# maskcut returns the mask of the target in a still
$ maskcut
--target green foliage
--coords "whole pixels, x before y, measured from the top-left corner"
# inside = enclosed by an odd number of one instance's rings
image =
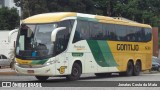
[[[122,17],[130,19],[141,23],[145,23],[150,24],[153,26],[159,26],[160,20],[160,4],[159,6],[160,0],[14,0],[17,6],[18,6],[22,7],[23,13],[23,19],[29,16],[30,16],[41,13],[50,12],[64,12],[64,11],[85,13],[102,15],[106,16],[117,17]]]
[[[48,10],[51,12],[55,12],[66,11],[77,12],[86,13],[95,14],[96,12],[95,11],[94,2],[91,0],[47,0],[48,5],[46,6],[48,6]]]
[[[4,8],[0,8],[0,30],[11,30],[18,26],[19,24],[19,23],[20,19],[19,21],[19,16],[16,9],[14,8],[9,9],[6,7],[2,7]]]

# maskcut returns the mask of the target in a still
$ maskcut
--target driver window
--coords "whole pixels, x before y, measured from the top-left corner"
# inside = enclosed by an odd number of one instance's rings
[[[64,21],[63,21],[59,23],[59,27],[66,27],[66,29],[58,32],[56,36],[55,49],[56,55],[66,50],[69,40],[72,27],[73,23],[72,21],[68,20]]]

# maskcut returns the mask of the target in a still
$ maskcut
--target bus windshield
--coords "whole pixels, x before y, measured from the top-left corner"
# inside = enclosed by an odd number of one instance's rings
[[[69,32],[66,32],[70,30],[71,32],[71,28],[67,28],[61,34],[61,41],[57,40],[60,38],[57,37],[56,43],[51,42],[51,34],[54,29],[60,27],[68,27],[68,21],[62,21],[62,22],[47,24],[22,24],[20,29],[19,32],[17,40],[16,52],[16,56],[23,59],[40,59],[52,57],[54,54],[55,56],[55,52],[58,52],[58,47],[56,46],[62,46],[63,43],[59,43],[62,42],[69,40],[69,36]],[[64,35],[67,34],[68,34],[68,35]],[[68,43],[67,41],[66,43]]]

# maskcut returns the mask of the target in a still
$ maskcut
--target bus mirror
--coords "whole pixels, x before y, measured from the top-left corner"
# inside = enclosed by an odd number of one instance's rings
[[[60,27],[55,29],[54,29],[51,34],[51,41],[54,42],[55,42],[57,33],[62,30],[65,30],[67,28],[65,27]]]

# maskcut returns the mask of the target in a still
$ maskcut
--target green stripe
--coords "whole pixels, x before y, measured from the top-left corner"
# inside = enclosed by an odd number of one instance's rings
[[[102,53],[105,60],[105,62],[107,62],[108,63],[110,67],[115,66],[117,66],[117,63],[116,63],[114,58],[112,54],[108,44],[107,41],[97,41]]]
[[[76,52],[72,52],[72,56],[75,57],[82,57],[83,55],[83,53]]]
[[[35,65],[39,65],[37,64],[42,65],[47,61],[48,61],[48,59],[45,59],[41,60],[32,60],[32,63],[30,64]]]
[[[108,44],[106,41],[102,41],[98,40],[100,41],[96,40],[87,40],[87,42],[93,55],[95,60],[96,60],[97,64],[103,67],[108,67],[117,66],[117,64],[114,59]]]

